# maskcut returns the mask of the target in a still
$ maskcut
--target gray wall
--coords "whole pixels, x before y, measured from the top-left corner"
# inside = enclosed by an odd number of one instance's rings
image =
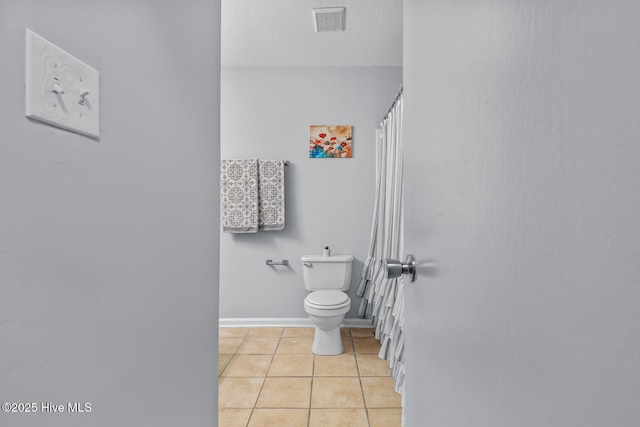
[[[407,208],[407,224],[421,224],[414,230],[424,241],[418,257],[431,259],[436,268],[423,271],[424,283],[407,287],[407,371],[406,426],[550,427],[601,426],[632,427],[640,424],[640,82],[640,3],[634,0],[605,2],[597,0],[531,1],[440,1],[406,0],[404,5],[405,27],[404,41],[405,125],[407,169],[424,169],[424,181],[407,180],[407,197],[423,197],[424,210],[419,218]]]
[[[307,293],[302,280],[300,258],[303,254],[320,253],[325,245],[329,245],[334,253],[351,254],[356,258],[351,289],[352,307],[346,317],[356,317],[359,300],[355,293],[363,261],[367,255],[375,185],[375,131],[402,84],[402,69],[398,67],[354,67],[350,68],[222,68],[222,105],[221,152],[222,158],[277,158],[289,160],[292,164],[286,167],[286,226],[283,232],[262,232],[244,235],[222,233],[221,238],[220,297],[220,318],[306,318],[302,303]],[[308,159],[309,126],[313,124],[347,124],[353,126],[353,159]],[[287,259],[292,263],[289,268],[265,266],[268,257],[275,260]]]
[[[93,411],[83,414],[0,414],[1,426],[216,426],[218,207],[220,6],[216,2],[193,0],[185,2],[48,0],[3,0],[0,4],[0,135],[0,402],[91,402]],[[26,26],[101,71],[101,137],[100,142],[27,120],[24,116],[24,55]]]

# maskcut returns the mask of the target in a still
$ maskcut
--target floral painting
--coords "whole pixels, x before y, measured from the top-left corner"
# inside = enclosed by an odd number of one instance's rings
[[[312,125],[310,128],[309,158],[352,158],[352,126],[330,125]]]

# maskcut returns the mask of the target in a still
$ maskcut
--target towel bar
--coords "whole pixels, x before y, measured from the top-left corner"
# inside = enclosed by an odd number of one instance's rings
[[[267,259],[266,261],[266,265],[273,266],[278,265],[282,265],[286,266],[290,264],[289,263],[288,260],[285,259],[279,262],[275,262],[271,259]]]

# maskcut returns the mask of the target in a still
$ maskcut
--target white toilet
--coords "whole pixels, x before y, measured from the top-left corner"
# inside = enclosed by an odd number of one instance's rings
[[[345,315],[349,311],[351,300],[345,292],[350,288],[353,257],[349,255],[326,256],[320,255],[303,255],[301,259],[303,264],[303,276],[306,289],[312,292],[304,299],[304,309],[309,315],[316,328],[312,348],[313,353],[319,355],[337,355],[343,353],[344,349],[341,338],[339,327]]]

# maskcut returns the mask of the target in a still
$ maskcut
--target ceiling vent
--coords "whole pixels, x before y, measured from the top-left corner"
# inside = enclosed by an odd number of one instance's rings
[[[345,31],[345,7],[336,7],[334,8],[316,8],[312,9],[314,26],[314,30],[317,32],[332,31]]]

